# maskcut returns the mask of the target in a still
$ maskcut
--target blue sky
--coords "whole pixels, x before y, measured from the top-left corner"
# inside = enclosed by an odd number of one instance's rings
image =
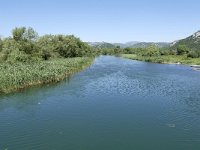
[[[154,42],[163,41],[169,42],[187,37],[200,29],[200,1],[198,0],[157,0],[101,0],[1,0],[0,17],[0,34],[4,37],[11,35],[11,30],[15,27],[23,26],[32,27],[41,35],[48,34],[73,34],[85,41],[98,41],[117,42],[140,41],[150,41]]]

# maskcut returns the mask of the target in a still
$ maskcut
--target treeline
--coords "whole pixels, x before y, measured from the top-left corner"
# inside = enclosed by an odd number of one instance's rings
[[[159,48],[155,45],[151,44],[153,45],[151,45],[146,48],[127,48],[123,49],[123,53],[126,54],[136,54],[140,56],[150,56],[148,57],[155,56],[172,55],[183,55],[188,57],[189,58],[200,58],[200,49],[199,51],[197,50],[191,50],[185,45],[179,45],[176,47],[171,47]]]
[[[96,52],[100,55],[116,55],[123,54],[124,53],[124,49],[120,48],[120,46],[117,46],[113,48],[96,48]]]
[[[88,44],[83,42],[78,38],[72,35],[50,35],[38,36],[38,33],[32,28],[20,27],[12,30],[12,36],[8,37],[9,38],[0,39],[0,61],[7,62],[26,62],[44,60],[48,60],[52,58],[68,58],[77,57],[90,56],[95,55],[94,52],[93,48],[88,45]]]
[[[183,55],[189,58],[200,58],[200,50],[195,50],[190,48],[183,44],[176,45],[171,47],[159,48],[153,44],[145,48],[126,48],[122,49],[120,46],[112,47],[93,47],[88,45],[87,43],[83,42],[78,38],[72,35],[49,35],[39,36],[37,32],[32,28],[20,27],[12,30],[12,34],[9,38],[0,39],[0,62],[26,62],[43,60],[47,60],[57,58],[65,58],[82,57],[86,56],[109,55],[132,54],[136,54],[140,56],[146,56],[150,57],[152,56],[175,55]]]
[[[112,55],[129,54],[135,54],[139,56],[149,57],[164,56],[174,55],[175,56],[181,56],[183,55],[189,58],[200,58],[200,50],[194,50],[189,48],[185,45],[184,44],[176,46],[177,47],[166,47],[160,48],[154,44],[151,44],[151,45],[145,48],[132,48],[126,47],[128,48],[120,48],[120,46],[117,46],[113,48],[95,48],[95,50],[96,54],[107,55]]]

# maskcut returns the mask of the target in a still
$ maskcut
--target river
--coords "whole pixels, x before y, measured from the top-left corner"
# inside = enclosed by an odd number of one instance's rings
[[[108,56],[101,56],[95,59],[94,64],[85,70],[74,75],[69,79],[60,83],[41,87],[30,88],[24,91],[8,95],[0,96],[0,150],[100,150],[196,150],[200,150],[200,72],[195,71],[191,68],[183,65],[173,65],[149,63]]]

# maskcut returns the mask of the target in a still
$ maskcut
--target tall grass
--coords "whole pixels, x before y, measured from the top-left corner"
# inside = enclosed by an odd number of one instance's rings
[[[94,58],[83,57],[82,58],[78,58],[58,59],[54,60],[37,62],[33,63],[16,63],[12,64],[6,63],[1,63],[0,66],[0,93],[8,93],[31,86],[41,84],[49,83],[53,82],[57,82],[74,73],[88,66],[92,63],[93,59]]]

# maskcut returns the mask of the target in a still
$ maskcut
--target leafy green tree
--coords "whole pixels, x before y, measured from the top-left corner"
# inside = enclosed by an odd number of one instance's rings
[[[26,54],[24,51],[15,50],[13,51],[9,54],[8,55],[7,60],[6,61],[10,63],[21,62],[30,62],[32,59],[31,55]]]
[[[151,56],[149,57],[155,56],[159,56],[160,54],[159,48],[155,45],[153,44],[148,47],[146,49],[143,54],[143,56]]]
[[[7,38],[3,40],[3,45],[1,39],[0,42],[0,54],[1,52],[0,58],[1,60],[6,61],[12,62],[19,61],[23,62],[35,60],[47,60],[51,58],[59,58],[63,57],[65,58],[70,57],[74,57],[91,56],[93,50],[88,44],[83,42],[78,38],[72,35],[68,36],[64,35],[47,35],[40,37],[39,38],[38,33],[32,28],[20,27],[12,30],[12,37]]]
[[[55,37],[59,39],[58,40],[56,47],[57,52],[59,52],[59,54],[63,57],[80,57],[84,55],[89,53],[90,50],[89,47],[86,43],[81,42],[80,39],[75,37],[76,36],[70,35],[72,36],[61,36]]]
[[[15,40],[11,38],[7,38],[3,40],[3,45],[0,57],[0,61],[5,61],[14,63],[14,62],[18,61],[22,62],[26,62],[31,60],[31,56],[27,54],[23,51],[19,50],[21,49],[21,43],[19,41],[15,41]]]
[[[44,60],[49,60],[51,57],[52,56],[50,52],[46,50],[43,50],[41,55]]]
[[[30,54],[37,53],[39,48],[38,47],[34,42],[28,41],[22,41],[18,44],[20,44],[20,48],[19,46],[20,51],[24,51],[26,54]]]
[[[188,53],[188,47],[187,49],[186,45],[178,45],[177,50],[177,55],[182,55]]]
[[[188,57],[195,58],[199,58],[200,56],[200,51],[191,51],[188,53]]]
[[[38,34],[33,28],[29,27],[28,30],[27,28],[24,34],[24,39],[28,41],[36,41],[38,38],[39,37]]]
[[[133,54],[133,49],[129,47],[125,48],[124,47],[123,53],[128,54]]]
[[[17,42],[19,50],[22,51],[23,51],[27,54],[32,54],[36,52],[37,52],[38,48],[35,42],[35,41],[38,37],[37,31],[36,33],[33,29],[34,28],[29,27],[27,30],[26,27],[20,27],[18,28],[13,29],[12,33],[13,39]]]
[[[121,52],[121,47],[120,46],[116,46],[114,49],[114,53],[116,54],[120,54],[122,51]]]
[[[105,48],[101,49],[101,54],[104,55],[111,55],[115,54],[114,49],[112,48]]]
[[[57,41],[56,36],[52,35],[45,35],[41,37],[40,37],[37,42],[37,46],[38,45],[41,52],[44,53],[42,52],[46,53],[47,52],[51,54],[51,57],[56,57],[60,54],[57,53],[56,55],[56,46],[58,42],[58,39]]]
[[[16,26],[16,28],[12,30],[12,34],[13,38],[15,41],[19,41],[24,39],[24,35],[26,31],[26,28],[25,27],[21,27],[17,28]]]
[[[18,46],[19,48],[19,46],[16,41],[11,38],[7,38],[3,40],[3,44],[1,53],[0,58],[1,61],[6,61],[8,59],[9,55],[12,51],[19,50]]]

